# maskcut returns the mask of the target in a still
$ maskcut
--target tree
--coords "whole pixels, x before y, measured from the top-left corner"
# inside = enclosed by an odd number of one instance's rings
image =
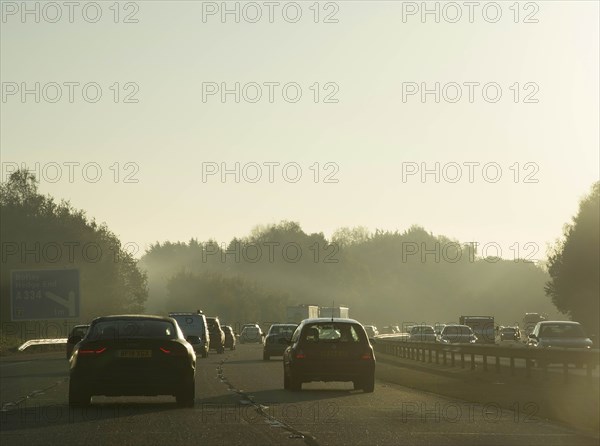
[[[567,314],[574,320],[581,322],[589,333],[597,335],[599,331],[600,293],[600,182],[596,182],[592,187],[591,193],[580,202],[579,210],[572,223],[564,226],[564,239],[558,241],[548,259],[548,270],[551,280],[546,283],[545,291],[559,311]]]
[[[35,176],[25,170],[19,170],[12,173],[5,183],[0,184],[0,211],[2,222],[0,229],[0,238],[2,242],[2,269],[0,273],[0,296],[1,322],[9,321],[10,315],[10,270],[74,268],[80,270],[81,320],[86,321],[98,316],[113,313],[135,313],[143,311],[148,292],[146,275],[138,269],[136,260],[124,249],[119,240],[104,224],[97,224],[95,220],[89,220],[83,211],[75,209],[67,202],[56,203],[52,197],[39,194]]]

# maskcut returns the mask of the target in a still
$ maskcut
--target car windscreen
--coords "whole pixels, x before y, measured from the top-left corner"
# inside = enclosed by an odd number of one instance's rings
[[[302,336],[302,341],[308,343],[356,343],[367,342],[364,332],[359,325],[344,323],[327,322],[325,323],[316,323],[305,326]]]
[[[514,333],[517,331],[513,328],[504,328],[500,331],[503,333],[512,334],[510,333]]]
[[[177,339],[177,331],[174,325],[168,321],[154,320],[111,320],[109,321],[102,321],[93,325],[87,339],[92,340],[130,338]]]
[[[443,335],[446,336],[466,335],[470,335],[471,334],[471,330],[467,327],[461,326],[446,326],[443,331]]]

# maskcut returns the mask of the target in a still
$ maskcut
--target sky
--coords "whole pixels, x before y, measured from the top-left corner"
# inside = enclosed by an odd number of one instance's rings
[[[328,239],[338,227],[354,227],[403,231],[417,223],[435,234],[490,247],[487,255],[543,259],[599,176],[599,5],[592,1],[480,2],[471,10],[462,2],[426,2],[429,13],[423,15],[422,2],[364,1],[316,2],[111,2],[77,2],[71,11],[65,3],[3,2],[0,36],[2,91],[0,121],[2,181],[21,164],[38,175],[40,191],[67,201],[109,227],[139,257],[152,242],[216,239],[222,241],[249,234],[253,226],[297,220],[306,232],[323,232]]]

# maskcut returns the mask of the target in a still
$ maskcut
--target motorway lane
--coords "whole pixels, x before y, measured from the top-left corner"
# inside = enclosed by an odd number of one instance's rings
[[[354,391],[350,383],[305,383],[301,392],[283,391],[282,364],[280,357],[263,362],[260,345],[245,345],[221,355],[211,353],[208,359],[198,359],[196,406],[192,409],[177,408],[172,397],[94,397],[92,407],[86,410],[69,410],[67,404],[67,363],[58,352],[20,363],[4,360],[0,361],[3,382],[7,378],[6,396],[2,393],[2,402],[6,403],[21,392],[10,389],[26,389],[32,396],[15,408],[1,412],[0,442],[4,445],[53,444],[69,445],[82,444],[149,444],[266,445],[270,444],[309,445],[412,445],[449,444],[598,445],[598,440],[558,425],[534,419],[534,409],[523,407],[517,412],[502,410],[493,405],[473,404],[403,387],[378,380],[373,394]],[[378,376],[399,372],[397,367],[379,362]],[[37,384],[45,385],[50,382],[56,384],[40,393],[33,393]]]
[[[351,383],[305,383],[301,392],[291,392],[283,390],[282,364],[280,357],[267,362],[261,360],[261,347],[248,345],[238,348],[241,352],[236,358],[229,359],[223,363],[223,375],[234,389],[242,389],[245,397],[255,403],[269,407],[275,418],[314,438],[319,445],[370,445],[375,444],[386,445],[409,444],[413,445],[446,444],[492,444],[503,445],[514,444],[531,445],[538,444],[553,445],[598,444],[598,439],[578,435],[574,431],[535,418],[535,406],[519,407],[518,411],[501,410],[497,404],[492,403],[484,405],[459,401],[425,392],[410,389],[377,380],[375,392],[371,394],[353,390]],[[400,371],[395,366],[379,362],[377,377]]]

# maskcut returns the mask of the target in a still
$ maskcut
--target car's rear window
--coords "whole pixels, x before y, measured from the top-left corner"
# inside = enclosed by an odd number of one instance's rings
[[[153,320],[112,320],[99,322],[92,326],[88,339],[92,340],[103,339],[136,338],[154,338],[173,339],[177,338],[177,332],[173,324],[167,321]]]
[[[302,334],[302,342],[311,343],[331,342],[350,343],[356,343],[367,342],[364,333],[360,326],[354,324],[329,322],[317,323],[306,325]]]
[[[540,327],[540,336],[545,337],[585,337],[581,325],[571,324],[545,324]]]
[[[245,333],[258,333],[258,328],[254,327],[246,327],[244,330]]]
[[[411,333],[416,334],[434,334],[434,330],[432,327],[428,326],[416,326],[411,329]]]
[[[269,333],[272,334],[276,335],[283,334],[290,335],[295,331],[296,327],[297,326],[289,325],[281,325],[277,326],[272,326],[270,329]]]
[[[503,328],[502,331],[502,333],[513,333],[517,331],[513,328]]]

